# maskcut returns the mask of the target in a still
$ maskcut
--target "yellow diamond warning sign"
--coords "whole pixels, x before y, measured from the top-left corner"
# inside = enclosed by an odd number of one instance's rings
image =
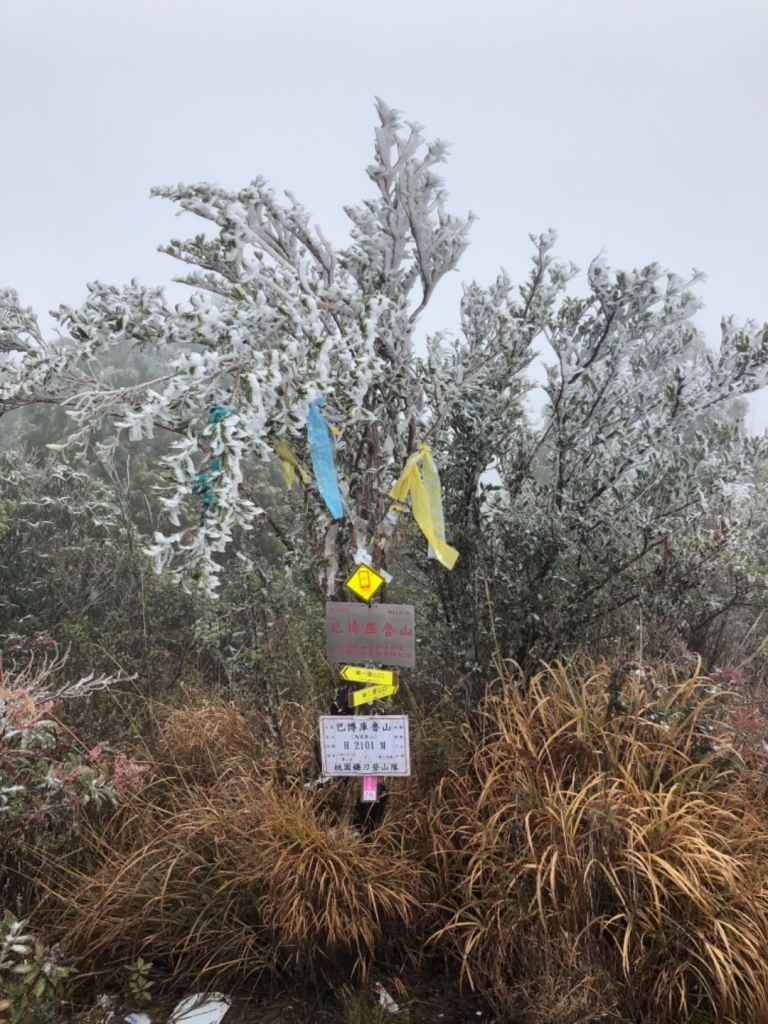
[[[345,586],[364,601],[369,602],[385,582],[385,578],[371,568],[365,565],[359,565],[349,578],[345,581]]]

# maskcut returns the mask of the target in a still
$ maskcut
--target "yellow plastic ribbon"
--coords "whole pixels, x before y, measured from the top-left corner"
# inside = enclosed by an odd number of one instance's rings
[[[281,462],[286,486],[289,490],[293,484],[297,470],[303,483],[308,484],[310,479],[306,470],[297,457],[290,445],[282,439],[279,439],[274,442],[273,447]]]
[[[446,543],[441,491],[439,476],[429,448],[423,444],[408,460],[400,477],[390,492],[390,497],[402,505],[410,493],[413,516],[428,542],[430,557],[435,557],[444,566],[449,569],[453,568],[458,558],[458,551]]]

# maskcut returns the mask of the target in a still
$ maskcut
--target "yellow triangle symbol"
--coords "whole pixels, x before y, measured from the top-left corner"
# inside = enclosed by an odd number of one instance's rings
[[[385,581],[384,577],[371,568],[365,565],[359,565],[349,578],[345,581],[345,586],[364,601],[369,602],[379,590]]]

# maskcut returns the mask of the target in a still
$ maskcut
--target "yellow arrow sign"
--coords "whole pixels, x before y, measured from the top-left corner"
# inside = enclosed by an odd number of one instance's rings
[[[390,683],[374,685],[350,693],[349,698],[349,706],[354,707],[369,703],[393,695],[397,690],[398,686],[395,681],[394,683]]]
[[[369,668],[361,666],[343,666],[340,671],[341,678],[349,682],[365,683],[381,685],[396,684],[396,672],[391,670]]]
[[[349,578],[345,581],[345,586],[357,596],[363,600],[369,602],[385,582],[385,578],[367,565],[359,565]]]

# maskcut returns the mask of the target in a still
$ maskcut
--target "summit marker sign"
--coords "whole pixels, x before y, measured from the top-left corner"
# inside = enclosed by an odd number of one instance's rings
[[[409,776],[411,772],[408,716],[319,716],[322,771],[325,775],[340,776]]]
[[[414,607],[410,605],[378,604],[373,605],[349,604],[339,604],[328,602],[325,609],[326,629],[326,657],[333,663],[356,665],[387,665],[406,668],[414,668],[416,656]]]

